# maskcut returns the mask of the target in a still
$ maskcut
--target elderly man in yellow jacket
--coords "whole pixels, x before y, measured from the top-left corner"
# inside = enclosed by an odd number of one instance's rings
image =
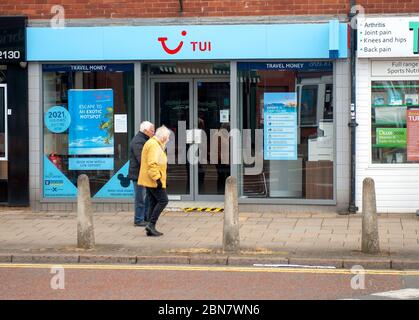
[[[148,214],[149,222],[145,229],[148,236],[160,236],[164,234],[156,230],[156,223],[161,213],[168,204],[168,198],[166,189],[167,171],[167,156],[165,152],[166,146],[169,140],[170,132],[164,125],[156,130],[154,137],[150,138],[144,145],[141,157],[141,164],[138,181],[138,185],[146,187],[147,196],[149,197],[149,210]]]

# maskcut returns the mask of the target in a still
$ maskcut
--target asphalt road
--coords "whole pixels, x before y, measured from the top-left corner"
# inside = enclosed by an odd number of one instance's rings
[[[50,265],[32,265],[0,264],[0,300],[19,299],[119,299],[152,300],[193,299],[226,299],[230,300],[241,299],[259,300],[298,299],[419,299],[419,271],[366,271],[365,277],[350,270],[334,269],[286,269],[271,267],[252,267],[240,268],[236,267],[188,266],[148,266],[134,265],[130,266],[114,265],[62,265],[54,268]],[[396,296],[378,296],[373,294],[396,290]]]

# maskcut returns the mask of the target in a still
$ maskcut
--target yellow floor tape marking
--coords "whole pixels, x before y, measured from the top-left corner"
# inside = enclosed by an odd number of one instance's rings
[[[22,268],[26,269],[30,268],[43,269],[49,269],[58,265],[64,267],[64,269],[83,269],[106,270],[145,270],[168,271],[203,271],[226,272],[247,272],[282,273],[297,273],[320,274],[355,274],[347,269],[320,269],[298,268],[291,268],[253,267],[246,267],[198,266],[178,266],[148,265],[137,265],[133,266],[129,265],[104,265],[96,264],[92,265],[86,264],[63,264],[59,263],[51,264],[22,264],[5,263],[0,264],[0,268]],[[388,275],[411,276],[419,276],[419,271],[378,270],[365,270],[365,275]]]
[[[184,212],[191,212],[195,211],[200,212],[222,212],[225,210],[222,208],[193,208],[187,207],[189,208],[183,208]]]

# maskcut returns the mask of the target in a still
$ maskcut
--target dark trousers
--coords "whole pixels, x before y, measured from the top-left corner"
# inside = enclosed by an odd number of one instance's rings
[[[147,194],[149,201],[149,210],[148,214],[149,222],[152,224],[156,224],[159,217],[161,213],[167,205],[168,203],[168,197],[167,192],[165,188],[147,188]]]

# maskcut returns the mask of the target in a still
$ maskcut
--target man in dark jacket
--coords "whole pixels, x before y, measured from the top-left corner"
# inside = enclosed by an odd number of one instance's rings
[[[147,226],[147,214],[149,205],[148,200],[146,196],[146,189],[142,186],[138,185],[138,179],[141,163],[141,156],[143,147],[147,140],[153,136],[155,128],[153,124],[147,121],[145,121],[140,124],[140,130],[132,140],[130,146],[129,157],[130,161],[128,178],[133,181],[134,186],[135,198],[135,211],[134,226]]]

